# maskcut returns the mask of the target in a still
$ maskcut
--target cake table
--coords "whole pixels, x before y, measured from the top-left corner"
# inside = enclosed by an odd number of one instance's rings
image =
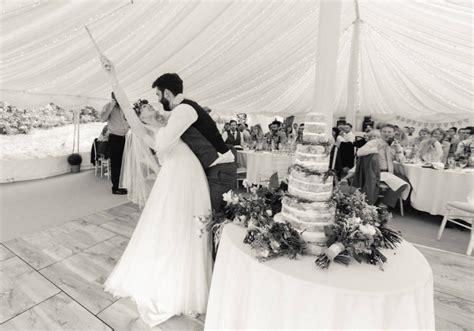
[[[255,259],[248,245],[243,244],[246,230],[234,224],[228,224],[224,228],[214,270],[205,325],[205,330],[254,329],[417,329],[434,329],[433,281],[431,268],[421,253],[409,243],[404,242],[395,250],[388,250],[384,252],[388,259],[383,272],[375,266],[354,262],[348,267],[333,263],[328,270],[318,269],[314,263],[315,257],[305,256],[298,260],[290,260],[284,257],[261,263]]]

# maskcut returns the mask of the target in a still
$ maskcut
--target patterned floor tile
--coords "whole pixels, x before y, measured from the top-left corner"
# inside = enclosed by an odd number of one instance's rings
[[[52,227],[42,231],[24,236],[4,243],[7,248],[26,261],[36,269],[40,269],[59,261],[116,235],[116,234],[100,227],[90,224],[83,220],[76,220]]]
[[[40,271],[43,275],[54,283],[75,300],[92,312],[96,314],[117,300],[114,297],[103,290],[103,284],[122,254],[128,242],[128,239],[120,236],[116,236],[93,247],[45,268]]]
[[[0,262],[0,323],[1,323],[25,311],[35,305],[60,292],[58,288],[52,284],[18,257],[13,257]]]
[[[10,320],[6,323],[0,326],[0,330],[16,330],[20,331],[31,330],[92,330],[96,331],[103,330],[113,330],[62,292],[58,294]]]

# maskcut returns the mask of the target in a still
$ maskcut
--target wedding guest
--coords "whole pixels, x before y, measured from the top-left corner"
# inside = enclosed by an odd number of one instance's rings
[[[418,154],[419,158],[423,161],[428,162],[442,162],[443,151],[443,147],[438,139],[438,135],[434,129],[431,138],[426,139],[421,142],[419,147]]]
[[[332,146],[330,154],[330,165],[331,169],[335,171],[337,176],[340,177],[340,176],[342,172],[342,164],[341,157],[339,151],[339,144],[337,139],[340,134],[340,131],[338,127],[333,127],[332,130],[332,136],[334,140],[336,143]]]
[[[111,95],[112,100],[104,106],[101,115],[101,121],[108,123],[109,134],[108,145],[111,171],[112,191],[113,194],[123,195],[127,194],[127,189],[119,187],[123,154],[125,143],[125,137],[129,129],[129,126],[121,109],[115,98],[113,91]]]
[[[298,128],[299,127],[297,123],[293,123],[293,131],[296,135],[297,134]]]
[[[357,156],[362,156],[371,154],[378,153],[379,157],[380,170],[388,172],[393,173],[394,166],[393,162],[396,161],[403,162],[404,160],[403,150],[401,146],[395,139],[395,131],[394,127],[390,124],[382,124],[380,132],[380,138],[375,138],[368,141],[365,145],[358,149]]]
[[[251,138],[252,142],[259,143],[263,141],[264,137],[263,129],[262,128],[260,124],[258,124],[251,127]]]
[[[412,134],[410,128],[411,127],[406,126],[404,127],[402,128],[404,129],[402,129],[404,133],[408,136],[412,136]]]
[[[288,140],[290,143],[294,143],[296,139],[296,134],[293,133],[293,127],[290,125],[289,124],[286,128],[286,133],[285,131]]]
[[[340,133],[337,137],[336,141],[339,147],[339,152],[341,156],[341,164],[343,168],[347,168],[347,170],[351,169],[354,165],[354,156],[355,158],[354,147],[355,136],[352,130],[352,126],[350,123],[346,123],[341,126]]]
[[[303,141],[304,125],[304,123],[303,123],[299,125],[297,132],[296,143],[302,143]]]
[[[267,133],[265,137],[268,145],[274,144],[275,148],[278,149],[280,144],[283,144],[287,142],[287,138],[285,132],[280,131],[282,123],[276,120],[270,124],[270,132]]]
[[[432,137],[438,140],[442,147],[442,151],[443,151],[439,162],[446,163],[450,148],[451,143],[447,141],[446,137],[446,133],[443,129],[439,128],[438,128],[432,131]]]
[[[229,131],[227,131],[222,134],[222,138],[226,144],[234,146],[242,146],[242,136],[239,130],[238,129],[238,124],[236,120],[231,120],[229,123],[230,126]]]
[[[230,129],[230,123],[225,123],[222,131],[222,135],[224,132],[228,132]]]
[[[395,127],[386,123],[381,125],[380,138],[378,138],[378,133],[376,130],[373,134],[372,140],[369,140],[365,145],[358,149],[357,156],[363,156],[371,154],[378,154],[379,167],[381,172],[382,172],[381,177],[390,189],[384,194],[383,202],[389,206],[394,207],[398,200],[409,186],[408,181],[394,174],[394,161],[403,162],[405,159],[402,146],[395,139]]]
[[[252,141],[251,136],[248,127],[249,126],[245,123],[241,123],[238,129],[242,136],[244,145],[248,146],[251,142]]]
[[[446,137],[448,142],[449,141],[451,143],[458,139],[457,132],[457,127],[450,127],[446,133]]]
[[[463,135],[460,137],[464,138],[466,138],[459,142],[456,152],[456,155],[463,155],[468,156],[472,155],[472,151],[474,148],[474,128],[472,127],[468,127],[463,129]]]
[[[399,128],[397,129],[395,129],[395,139],[398,140],[403,147],[407,147],[408,145],[408,139],[407,135],[404,130],[403,130]]]

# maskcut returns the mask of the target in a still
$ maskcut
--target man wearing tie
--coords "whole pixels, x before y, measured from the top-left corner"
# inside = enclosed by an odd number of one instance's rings
[[[230,124],[230,130],[223,133],[222,136],[223,139],[226,144],[234,146],[242,146],[242,139],[241,134],[239,130],[237,130],[238,126],[237,121],[231,119]]]

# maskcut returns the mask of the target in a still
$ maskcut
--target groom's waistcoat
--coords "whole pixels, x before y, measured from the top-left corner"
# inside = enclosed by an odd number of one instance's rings
[[[185,131],[181,138],[191,149],[198,158],[204,169],[208,169],[210,165],[216,161],[218,157],[218,153],[223,154],[229,151],[229,149],[223,140],[221,135],[214,121],[210,116],[200,105],[193,101],[185,99],[182,103],[191,106],[196,112],[198,116],[197,120],[192,125],[189,129]]]

